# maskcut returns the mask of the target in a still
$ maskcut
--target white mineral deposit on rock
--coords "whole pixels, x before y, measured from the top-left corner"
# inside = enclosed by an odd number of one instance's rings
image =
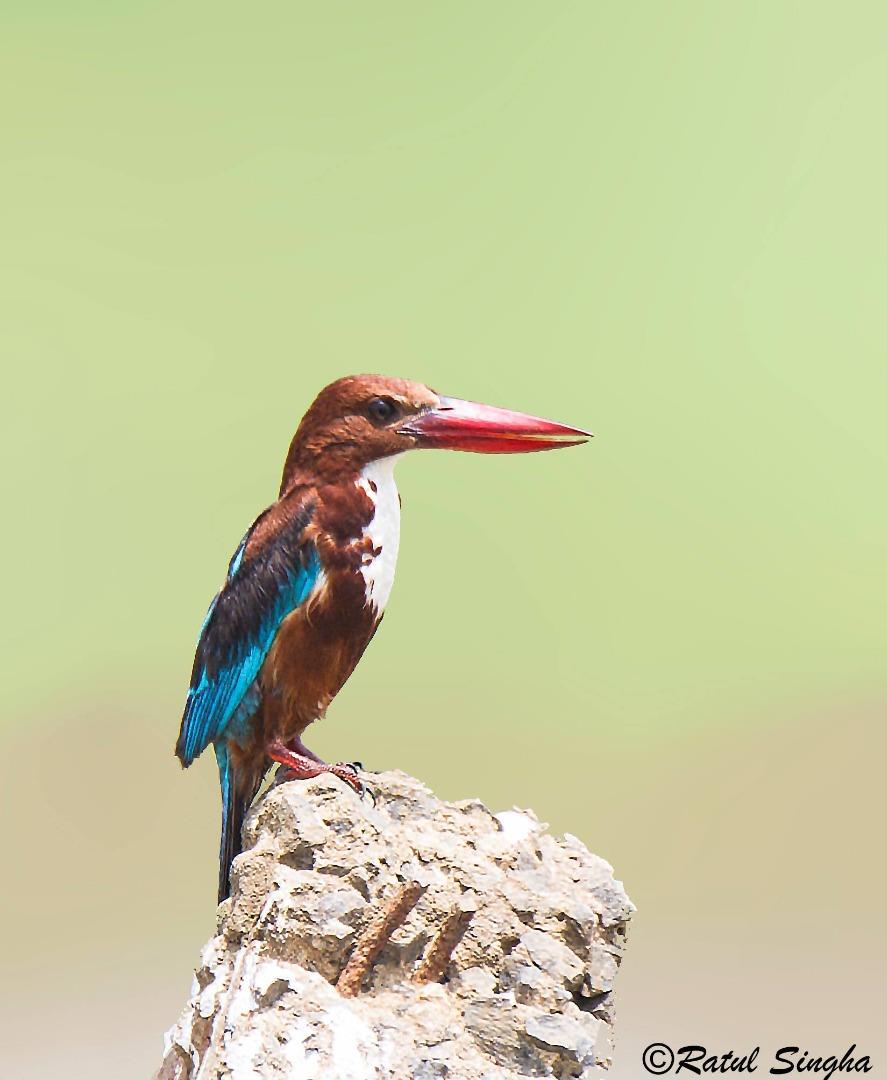
[[[610,1064],[613,1020],[613,982],[624,951],[627,925],[634,909],[609,865],[573,837],[553,838],[531,812],[508,811],[496,816],[478,801],[443,802],[416,780],[398,771],[373,776],[375,807],[330,775],[275,786],[256,804],[245,826],[246,851],[234,863],[232,896],[219,909],[218,933],[204,948],[190,1001],[168,1035],[158,1080],[322,1080],[505,1080],[526,1076],[593,1077]]]

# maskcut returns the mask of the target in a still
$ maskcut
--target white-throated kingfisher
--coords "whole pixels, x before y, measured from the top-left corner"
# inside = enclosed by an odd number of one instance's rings
[[[240,851],[243,819],[269,768],[278,762],[292,779],[332,772],[361,794],[364,789],[355,764],[325,764],[301,743],[303,731],[324,712],[351,674],[380,623],[393,582],[399,541],[400,501],[393,477],[394,466],[405,450],[435,448],[491,453],[542,451],[584,442],[592,433],[528,415],[443,396],[419,383],[373,375],[342,378],[323,389],[302,419],[288,451],[278,498],[252,523],[230,561],[225,582],[208,609],[200,634],[176,753],[185,768],[212,743],[219,765],[222,800],[219,902],[230,894],[230,863]]]

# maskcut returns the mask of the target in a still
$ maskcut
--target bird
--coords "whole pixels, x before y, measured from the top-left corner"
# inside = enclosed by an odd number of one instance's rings
[[[343,377],[324,388],[308,409],[294,434],[285,460],[278,498],[251,523],[231,558],[223,584],[211,602],[199,633],[190,683],[175,752],[185,769],[212,744],[218,764],[222,806],[218,902],[230,896],[232,862],[242,849],[241,832],[245,817],[268,771],[277,763],[281,779],[303,779],[330,772],[362,796],[366,791],[358,763],[327,764],[303,744],[304,729],[322,717],[355,668],[382,620],[393,584],[399,543],[401,502],[394,480],[394,467],[407,451],[436,448],[482,453],[517,453],[547,450],[584,443],[593,433],[518,412],[441,395],[422,383],[376,375]]]

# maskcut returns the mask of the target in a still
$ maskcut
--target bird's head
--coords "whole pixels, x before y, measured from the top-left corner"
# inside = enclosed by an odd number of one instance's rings
[[[590,432],[525,414],[441,395],[421,383],[376,375],[363,375],[341,378],[323,389],[305,414],[292,441],[284,472],[282,489],[301,473],[334,475],[361,469],[368,462],[413,449],[436,448],[488,453],[514,453],[540,451],[579,444],[591,437]]]

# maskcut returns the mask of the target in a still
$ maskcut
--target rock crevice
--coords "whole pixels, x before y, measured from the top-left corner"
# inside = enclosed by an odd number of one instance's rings
[[[478,801],[443,802],[417,781],[398,771],[375,776],[376,806],[362,800],[330,775],[274,787],[254,807],[245,825],[245,852],[234,862],[231,898],[220,907],[217,932],[203,951],[189,1002],[168,1035],[159,1080],[246,1080],[257,1077],[338,1080],[427,1079],[492,1080],[530,1076],[591,1077],[610,1064],[613,1023],[613,988],[633,907],[609,865],[572,836],[554,838],[531,812],[514,810],[495,815]]]

